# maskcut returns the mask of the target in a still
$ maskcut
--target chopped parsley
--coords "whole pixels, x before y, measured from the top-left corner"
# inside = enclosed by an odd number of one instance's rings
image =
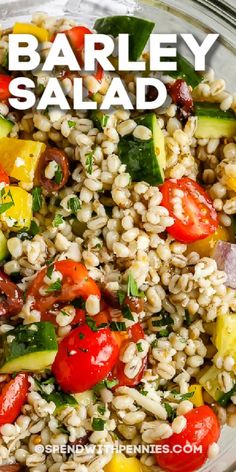
[[[181,394],[177,391],[176,390],[172,390],[171,392],[170,390],[170,394],[174,396],[174,397],[178,397],[178,400],[182,401],[190,398],[194,395],[194,392],[188,392],[185,394]]]
[[[85,335],[81,332],[79,334],[79,338],[80,340],[84,339]]]
[[[63,174],[62,169],[60,165],[57,165],[57,169],[55,173],[54,179],[57,185],[60,185],[62,181],[63,177]]]
[[[119,305],[122,306],[126,297],[126,293],[123,291],[118,291],[117,294]]]
[[[53,227],[57,227],[62,224],[63,224],[64,220],[62,215],[60,214],[56,214],[54,218],[52,223]]]
[[[143,343],[139,342],[136,344],[138,352],[143,352],[142,344]]]
[[[74,307],[77,308],[81,309],[85,309],[85,302],[83,298],[81,297],[77,297],[79,298],[76,298],[71,302]]]
[[[32,206],[33,212],[37,212],[41,209],[42,205],[42,189],[39,187],[34,187],[32,190],[32,195],[33,201]]]
[[[87,171],[89,174],[92,174],[93,170],[93,152],[89,152],[91,153],[86,154],[86,159],[87,157],[86,161]]]
[[[128,305],[125,305],[122,309],[122,313],[124,318],[129,320],[134,321],[134,318],[130,309]]]
[[[85,319],[86,324],[89,326],[92,331],[96,332],[98,329],[98,328],[95,321],[92,317],[88,316],[86,316]]]
[[[167,413],[167,419],[171,422],[175,419],[176,415],[176,412],[174,408],[168,403],[164,403],[164,406]]]
[[[76,216],[78,211],[81,207],[81,203],[78,197],[71,197],[68,201],[67,205],[68,209],[72,211],[72,213]]]
[[[132,274],[133,273],[129,273],[128,280],[127,295],[133,297],[131,296],[136,297],[143,298],[144,296],[144,292],[140,291],[138,288],[137,283],[134,278]]]
[[[113,331],[126,331],[126,326],[124,322],[116,322],[114,321],[110,323],[110,329]]]
[[[38,234],[39,234],[40,230],[40,228],[34,220],[32,220],[31,223],[29,231],[29,235],[33,237],[34,236]]]
[[[11,208],[11,207],[15,205],[14,202],[12,195],[10,191],[10,189],[7,193],[5,189],[6,188],[2,188],[1,192],[0,193],[0,214],[4,213],[6,211]],[[11,200],[7,202],[5,201],[8,198]]]
[[[106,410],[106,409],[105,405],[98,405],[97,409],[99,413],[103,416]]]
[[[106,379],[100,382],[93,388],[95,392],[98,392],[104,388],[112,389],[114,387],[118,384],[118,380],[114,379],[108,380],[110,379]]]
[[[106,423],[103,419],[99,418],[93,418],[92,423],[92,427],[94,431],[103,431],[105,426],[105,422]]]
[[[51,265],[47,268],[47,276],[50,280],[51,279],[54,268],[54,265],[53,264]]]
[[[193,322],[192,318],[191,318],[189,313],[188,310],[185,310],[184,323],[188,328],[192,323]]]
[[[68,120],[68,124],[69,128],[72,128],[76,126],[76,122],[71,120]]]
[[[148,394],[148,392],[146,390],[142,389],[141,388],[140,392],[143,396],[147,396]]]
[[[50,285],[46,291],[46,293],[50,293],[56,291],[60,291],[62,287],[62,281],[59,279],[57,279],[54,283]]]

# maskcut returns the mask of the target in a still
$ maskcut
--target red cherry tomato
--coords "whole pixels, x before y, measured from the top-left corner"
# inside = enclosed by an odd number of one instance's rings
[[[208,448],[212,443],[217,441],[220,435],[220,428],[217,417],[211,408],[205,405],[193,409],[185,415],[187,422],[185,429],[179,434],[174,433],[172,436],[167,439],[157,441],[156,444],[161,446],[163,452],[156,453],[156,459],[159,466],[163,469],[169,472],[193,472],[201,467],[207,459]]]
[[[147,356],[142,359],[142,365],[140,370],[136,376],[132,379],[126,376],[124,371],[125,365],[122,361],[118,360],[118,361],[113,370],[112,374],[114,379],[118,380],[116,387],[121,386],[131,386],[129,387],[135,386],[139,384],[142,378],[145,367],[146,366]],[[144,338],[144,332],[140,323],[137,323],[128,329],[128,334],[122,334],[122,340],[120,348],[123,352],[127,345],[132,341],[136,343]]]
[[[63,339],[59,345],[59,349],[52,367],[52,371],[58,383],[61,387],[63,391],[72,393],[81,392],[91,388],[107,377],[109,373],[113,368],[117,360],[119,352],[118,345],[113,334],[109,328],[104,328],[94,331],[86,324],[76,328]]]
[[[13,78],[5,74],[0,74],[0,100],[7,100],[11,95],[9,91],[9,85],[12,79]]]
[[[76,26],[64,32],[69,40],[72,47],[76,55],[78,61],[81,67],[83,67],[83,53],[85,42],[85,35],[88,34],[94,34],[89,29],[83,26]],[[103,69],[100,64],[97,64],[97,69],[93,75],[100,83],[104,75]],[[101,49],[101,45],[97,44],[97,49]]]
[[[44,314],[57,304],[64,304],[72,301],[76,298],[82,297],[85,301],[90,295],[96,295],[100,300],[101,294],[99,288],[93,280],[88,275],[88,271],[83,264],[69,260],[64,260],[62,261],[58,261],[54,263],[54,270],[60,272],[63,277],[60,290],[52,292],[44,296],[40,294],[40,290],[44,285],[44,278],[47,273],[47,267],[41,270],[28,289],[27,296],[34,298],[34,308]]]
[[[0,182],[9,185],[10,181],[8,176],[3,167],[0,164]]]
[[[179,179],[168,179],[160,188],[163,198],[161,204],[168,209],[170,215],[174,220],[174,224],[170,227],[167,228],[167,232],[173,236],[178,241],[185,243],[189,243],[203,239],[214,233],[218,225],[218,217],[210,198],[204,189],[197,183],[191,179],[186,177]]]
[[[22,407],[25,403],[29,387],[28,375],[25,373],[19,373],[16,377],[6,384],[4,386],[0,394],[0,425],[8,423],[13,423],[17,417],[20,413]]]

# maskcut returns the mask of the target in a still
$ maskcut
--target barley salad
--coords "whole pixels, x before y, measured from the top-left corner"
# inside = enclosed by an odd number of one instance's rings
[[[169,90],[166,105],[154,112],[132,113],[116,107],[108,113],[68,111],[51,108],[42,113],[32,109],[23,113],[12,110],[8,105],[10,76],[7,67],[8,33],[33,33],[42,43],[41,54],[44,61],[56,33],[65,32],[81,59],[81,37],[87,29],[66,18],[56,19],[37,12],[29,25],[19,23],[1,33],[0,50],[0,166],[1,193],[0,197],[1,321],[0,332],[0,452],[1,470],[16,472],[22,468],[35,472],[92,472],[149,471],[192,472],[200,468],[204,462],[217,456],[220,425],[236,426],[236,296],[235,216],[236,210],[236,95],[226,92],[224,80],[215,78],[212,68],[203,75],[197,73],[185,58],[178,56],[178,73],[158,74]],[[94,75],[85,77],[89,100],[100,101],[109,85],[112,76],[98,69]],[[128,446],[166,445],[171,448],[175,445],[202,445],[201,452],[164,453],[162,449],[154,453],[128,450]],[[69,100],[73,93],[73,75],[57,67],[56,73]],[[40,97],[49,77],[44,73],[35,72],[27,75],[34,80]],[[132,101],[135,94],[135,74],[121,73]],[[109,34],[113,19],[97,20],[93,30]],[[104,449],[99,454],[95,447],[116,444],[126,446],[125,453]],[[127,32],[126,16],[115,19],[119,32]],[[132,34],[150,22],[132,17],[131,24],[137,22]],[[62,445],[82,446],[78,452],[63,452]],[[151,100],[156,91],[149,87],[148,94]],[[44,453],[47,445],[53,446],[51,452]],[[88,452],[86,445],[96,446]]]

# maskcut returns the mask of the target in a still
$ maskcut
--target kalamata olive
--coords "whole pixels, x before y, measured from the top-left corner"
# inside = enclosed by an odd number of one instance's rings
[[[66,184],[70,174],[69,169],[69,164],[67,156],[63,150],[52,147],[47,147],[40,157],[40,158],[37,170],[37,178],[40,184],[49,192],[56,192],[62,188]],[[58,170],[55,174],[54,179],[50,179],[45,176],[45,170],[50,162],[55,161],[58,165]]]
[[[109,307],[116,308],[120,308],[119,302],[118,300],[117,293],[110,290],[105,287],[101,287],[102,297],[102,299],[106,302]]]
[[[174,82],[170,84],[167,84],[167,88],[168,92],[172,99],[174,103],[178,106],[182,113],[182,117],[186,118],[190,115],[193,110],[193,99],[191,95],[190,90],[186,82],[182,79],[179,79]]]
[[[25,472],[29,470],[26,466],[18,463],[17,464],[1,465],[0,468],[0,472]]]
[[[76,219],[75,219],[72,224],[72,231],[76,236],[81,237],[83,236],[83,234],[87,228],[87,224],[79,221]]]
[[[0,271],[0,293],[4,296],[0,302],[0,316],[10,317],[18,314],[21,310],[23,306],[23,296],[22,292],[15,283],[13,283],[10,279],[4,272]]]

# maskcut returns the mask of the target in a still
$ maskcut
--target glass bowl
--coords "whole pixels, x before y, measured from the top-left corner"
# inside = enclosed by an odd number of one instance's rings
[[[17,20],[28,20],[33,12],[44,11],[53,16],[68,16],[83,24],[93,27],[94,21],[97,17],[113,14],[132,14],[156,21],[156,33],[193,33],[197,39],[202,40],[207,33],[219,33],[219,38],[216,46],[208,57],[207,64],[214,69],[218,78],[225,78],[228,90],[234,92],[236,81],[235,59],[236,55],[236,38],[235,34],[236,22],[236,15],[235,0],[134,0],[94,0],[40,0],[40,5],[38,0],[0,0],[0,13],[1,23],[4,28],[10,26]],[[235,430],[225,426],[222,431],[220,441],[220,453],[216,459],[207,463],[200,472],[236,472],[236,437]],[[182,53],[191,59],[191,53],[186,49],[179,47]]]

